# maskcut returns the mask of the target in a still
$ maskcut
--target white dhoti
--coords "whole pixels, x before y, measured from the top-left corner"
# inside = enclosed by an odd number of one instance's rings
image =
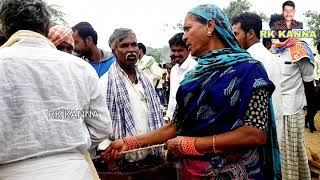
[[[42,157],[25,160],[3,165],[0,165],[0,179],[3,180],[93,180],[92,172],[90,170],[88,163],[83,154],[79,153],[66,153],[64,154],[60,154]]]

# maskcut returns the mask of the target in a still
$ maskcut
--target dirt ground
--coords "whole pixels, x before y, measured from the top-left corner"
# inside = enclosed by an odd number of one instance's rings
[[[317,130],[316,132],[312,133],[310,133],[309,129],[306,129],[305,127],[305,141],[306,145],[310,147],[313,151],[319,154],[320,154],[320,111],[318,111],[318,112],[315,119],[315,126]]]
[[[315,126],[317,130],[316,132],[310,133],[309,129],[306,129],[305,127],[305,141],[306,145],[312,149],[315,153],[320,154],[320,111],[318,111],[318,112],[315,119]],[[320,179],[316,174],[311,174],[313,175],[312,180],[316,180]]]

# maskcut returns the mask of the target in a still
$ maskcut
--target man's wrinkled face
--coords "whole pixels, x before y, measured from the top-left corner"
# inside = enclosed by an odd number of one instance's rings
[[[85,40],[80,37],[77,30],[73,32],[74,44],[74,50],[78,55],[80,57],[85,56],[83,57],[89,58],[90,54],[91,56],[91,51],[87,44]]]
[[[241,23],[239,22],[240,23],[233,24],[232,27],[233,30],[236,37],[236,38],[240,44],[241,48],[246,49],[248,49],[249,48],[246,41],[247,39],[247,34],[241,27]]]
[[[294,17],[295,11],[295,9],[291,6],[284,6],[283,11],[283,15],[286,21],[292,21]]]
[[[114,54],[120,66],[134,66],[136,63],[138,59],[139,52],[137,40],[135,36],[131,34],[119,41],[116,47],[113,51]]]
[[[189,55],[189,52],[186,47],[178,45],[172,45],[170,48],[171,52],[171,56],[170,54],[171,59],[175,61],[176,63],[181,64],[186,60]]]

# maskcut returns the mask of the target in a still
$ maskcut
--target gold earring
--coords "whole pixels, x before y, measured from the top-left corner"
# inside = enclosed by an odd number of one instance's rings
[[[212,34],[209,30],[206,35],[209,37],[213,36],[212,35]]]

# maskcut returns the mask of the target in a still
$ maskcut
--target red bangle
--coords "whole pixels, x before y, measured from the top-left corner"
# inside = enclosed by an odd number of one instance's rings
[[[203,155],[205,155],[200,153],[196,150],[195,146],[195,142],[196,138],[194,137],[183,137],[180,144],[180,150],[182,154],[197,156]]]
[[[122,138],[124,142],[127,146],[129,150],[140,148],[141,146],[137,139],[133,136],[130,136]]]

